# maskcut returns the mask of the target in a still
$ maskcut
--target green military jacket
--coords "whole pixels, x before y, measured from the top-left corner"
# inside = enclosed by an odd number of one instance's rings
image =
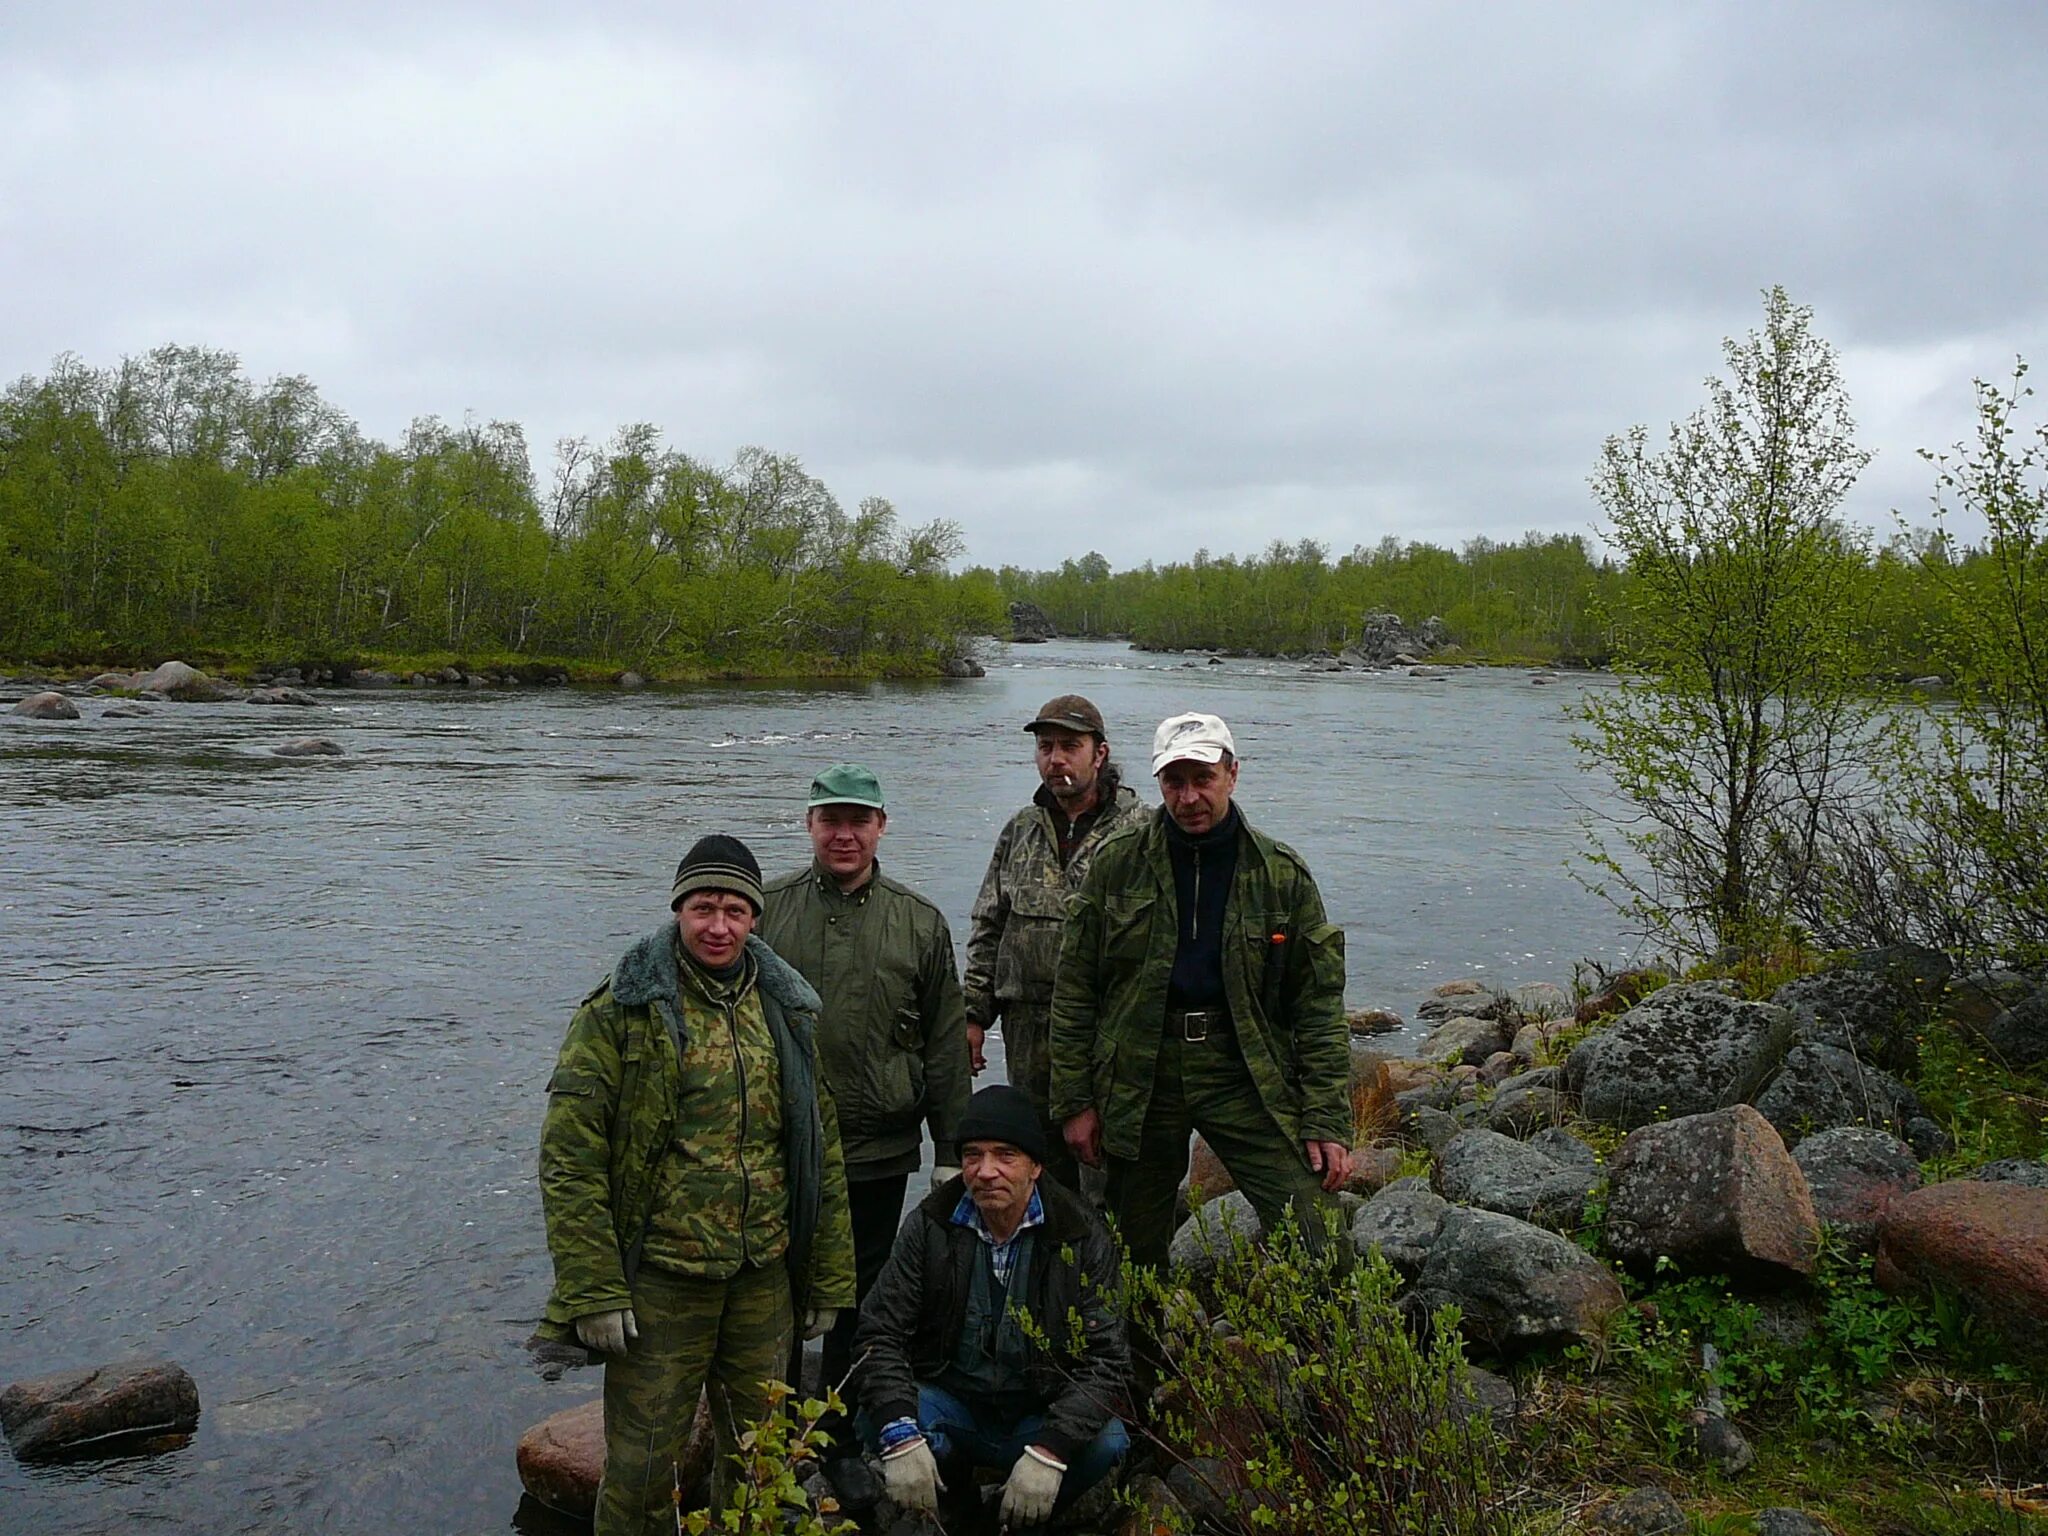
[[[839,1113],[847,1176],[858,1181],[915,1172],[920,1158],[920,1122],[928,1122],[938,1163],[957,1163],[957,1132],[968,1101],[971,1077],[963,1004],[950,931],[938,909],[920,894],[882,874],[878,863],[871,880],[849,896],[815,863],[767,883],[760,935],[808,979],[824,1000],[818,1031],[819,1060]]]
[[[1051,1013],[1051,1113],[1062,1121],[1093,1107],[1099,1112],[1105,1149],[1117,1158],[1137,1157],[1165,1023],[1167,990],[1180,924],[1162,809],[1117,832],[1099,848],[1065,921]],[[1298,853],[1257,831],[1240,815],[1240,850],[1225,913],[1223,968],[1225,987],[1238,1042],[1264,1107],[1289,1141],[1352,1140],[1342,931],[1327,921],[1319,890]]]
[[[1010,1001],[1044,1005],[1051,1000],[1062,926],[1071,894],[1079,888],[1097,849],[1110,834],[1145,814],[1134,791],[1118,785],[1068,862],[1062,866],[1055,809],[1044,804],[1045,794],[1018,812],[1001,833],[971,912],[964,985],[966,1016],[977,1024],[991,1025]]]
[[[539,1180],[555,1280],[540,1335],[568,1342],[575,1318],[631,1305],[631,1286],[679,1122],[691,1109],[682,1091],[685,1038],[680,1009],[676,928],[666,925],[638,941],[573,1016],[552,1077],[540,1145]],[[856,1292],[850,1216],[834,1104],[818,1080],[815,1038],[818,996],[801,975],[755,936],[747,944],[758,968],[758,995],[777,1048],[788,1231],[787,1254],[794,1310],[854,1306]]]

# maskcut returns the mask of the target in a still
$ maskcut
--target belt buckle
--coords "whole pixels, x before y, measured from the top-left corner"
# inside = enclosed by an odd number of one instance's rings
[[[1203,1043],[1207,1041],[1213,1010],[1201,1009],[1197,1010],[1185,1010],[1182,1015],[1183,1040],[1188,1043]]]

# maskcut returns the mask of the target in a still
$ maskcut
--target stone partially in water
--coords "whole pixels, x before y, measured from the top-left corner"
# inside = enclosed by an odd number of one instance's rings
[[[606,1460],[602,1397],[597,1397],[557,1413],[530,1428],[517,1443],[516,1462],[523,1487],[540,1503],[557,1512],[585,1519],[591,1518]],[[676,1469],[681,1484],[685,1510],[703,1506],[715,1452],[712,1422],[707,1402],[700,1396],[692,1426]]]
[[[134,685],[138,691],[159,695],[163,698],[183,702],[203,702],[217,700],[223,692],[219,684],[205,673],[177,660],[163,662],[153,670],[134,679]]]
[[[195,1428],[201,1411],[197,1386],[183,1368],[170,1361],[147,1359],[117,1362],[85,1370],[60,1372],[15,1383],[0,1393],[0,1426],[18,1458],[29,1460],[123,1449],[144,1437],[187,1434]]]
[[[331,739],[322,737],[305,737],[281,743],[271,749],[273,755],[285,757],[336,756],[344,754],[344,749]]]
[[[80,712],[70,699],[55,691],[45,691],[29,695],[14,705],[9,714],[23,718],[45,720],[77,720]]]

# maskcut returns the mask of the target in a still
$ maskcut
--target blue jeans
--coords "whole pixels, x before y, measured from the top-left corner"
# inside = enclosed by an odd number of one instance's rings
[[[1008,1422],[987,1406],[974,1404],[929,1383],[919,1383],[918,1424],[940,1466],[964,1463],[1009,1471],[1046,1422],[1043,1414],[1032,1413]],[[1061,1509],[1105,1477],[1125,1454],[1130,1440],[1121,1419],[1111,1416],[1089,1444],[1072,1459],[1063,1478],[1056,1508]],[[870,1446],[878,1448],[879,1428],[863,1412],[861,1429]]]

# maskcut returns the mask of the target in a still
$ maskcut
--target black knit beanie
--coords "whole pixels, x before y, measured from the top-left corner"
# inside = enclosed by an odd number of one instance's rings
[[[1047,1148],[1044,1133],[1033,1105],[1023,1091],[1013,1086],[997,1085],[981,1089],[972,1096],[958,1130],[958,1143],[963,1149],[966,1143],[979,1140],[1002,1142],[1014,1146],[1040,1164],[1046,1161]]]
[[[677,868],[672,889],[671,909],[677,908],[688,894],[698,891],[732,892],[748,899],[758,917],[763,907],[763,892],[760,868],[755,857],[743,842],[731,836],[715,834],[703,837],[692,846]]]

